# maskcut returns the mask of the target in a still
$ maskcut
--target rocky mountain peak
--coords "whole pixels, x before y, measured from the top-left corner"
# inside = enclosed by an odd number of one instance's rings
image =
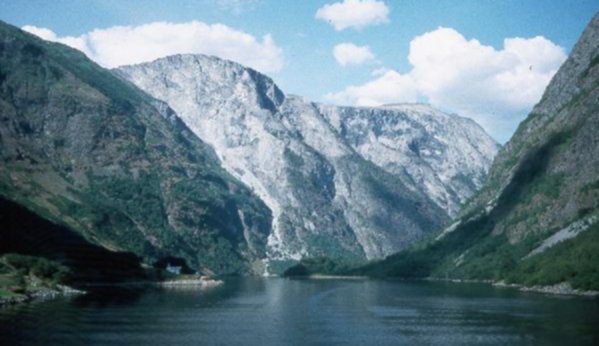
[[[153,62],[137,65],[136,68],[167,68],[176,69],[183,76],[185,82],[200,86],[198,91],[205,96],[215,96],[221,100],[210,100],[214,102],[224,102],[228,97],[230,102],[237,102],[247,107],[267,109],[274,112],[281,105],[285,98],[283,93],[270,78],[252,69],[231,61],[212,56],[197,54],[180,54],[158,59]],[[169,87],[180,93],[181,84],[171,83]],[[123,66],[118,69],[125,73],[132,66]]]
[[[394,252],[433,231],[455,214],[460,204],[480,186],[498,146],[480,127],[459,117],[451,116],[424,105],[394,105],[372,108],[340,107],[317,104],[298,96],[284,96],[271,79],[241,65],[212,57],[185,55],[160,59],[150,63],[119,68],[116,72],[153,96],[168,103],[197,135],[213,147],[225,169],[257,193],[273,213],[273,230],[268,242],[270,259],[297,259],[308,256],[322,256],[356,258],[379,258]]]

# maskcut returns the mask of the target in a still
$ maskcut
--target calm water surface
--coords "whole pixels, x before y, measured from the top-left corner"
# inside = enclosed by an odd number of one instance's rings
[[[449,345],[453,344],[514,345],[518,344],[563,345],[599,344],[599,301],[590,299],[550,297],[507,289],[497,289],[484,285],[414,282],[396,282],[357,280],[231,279],[222,287],[209,292],[151,288],[141,289],[109,288],[84,296],[0,308],[0,344],[5,345],[305,345]]]

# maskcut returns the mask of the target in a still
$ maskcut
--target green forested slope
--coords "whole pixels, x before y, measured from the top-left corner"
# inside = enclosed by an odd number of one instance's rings
[[[82,53],[62,45],[44,41],[7,24],[0,23],[0,195],[82,235],[90,242],[112,250],[133,252],[149,264],[167,256],[182,258],[194,269],[214,273],[246,273],[256,269],[253,263],[264,256],[264,249],[271,222],[270,212],[256,196],[221,169],[211,149],[190,132],[170,109],[86,58]]]

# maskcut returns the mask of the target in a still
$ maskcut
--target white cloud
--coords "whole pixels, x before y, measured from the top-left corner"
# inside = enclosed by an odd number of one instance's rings
[[[370,25],[376,25],[386,23],[389,21],[388,17],[389,9],[383,1],[371,0],[345,0],[342,2],[337,2],[325,5],[317,10],[315,17],[328,22],[338,31],[352,27],[356,29],[361,29]]]
[[[478,40],[467,40],[454,29],[440,28],[434,31],[415,38],[410,45],[409,61],[414,67],[410,73],[418,85],[422,93],[428,97],[431,102],[472,113],[482,109],[486,109],[501,113],[517,112],[532,107],[540,98],[545,87],[566,57],[564,50],[542,36],[529,39],[515,38],[504,39],[503,49],[497,50],[490,46],[482,45]]]
[[[80,50],[93,60],[106,67],[110,68],[122,65],[132,64],[149,61],[162,57],[175,54],[194,53],[213,55],[238,62],[264,72],[277,72],[283,67],[283,54],[270,35],[265,35],[261,40],[247,33],[239,31],[222,24],[214,24],[210,25],[199,21],[181,23],[155,22],[138,26],[116,26],[104,29],[96,29],[77,37],[59,37],[49,29],[30,26],[23,27],[23,29],[50,41],[60,42]]]
[[[324,96],[330,101],[349,104],[363,104],[365,98],[375,105],[392,102],[400,102],[413,101],[415,92],[417,98],[424,99],[438,107],[474,118],[499,140],[507,139],[522,118],[541,97],[544,89],[566,57],[564,49],[543,37],[505,39],[502,48],[498,49],[485,45],[474,39],[468,40],[456,30],[448,28],[441,28],[414,38],[410,44],[410,50],[408,58],[413,69],[403,75],[393,71],[395,77],[389,78],[390,71],[360,86],[349,86],[345,90]],[[390,94],[398,95],[394,100],[389,99]]]
[[[35,35],[45,40],[56,42],[59,42],[85,52],[88,48],[86,44],[85,39],[81,37],[76,37],[68,36],[59,38],[54,32],[46,28],[42,28],[33,26],[23,26],[22,29]]]
[[[52,31],[46,28],[42,28],[34,26],[27,25],[22,27],[22,29],[39,37],[45,40],[54,41],[58,40],[56,34]]]
[[[338,93],[332,93],[325,95],[325,99],[336,104],[351,104],[359,106],[376,106],[387,103],[404,102],[416,102],[418,94],[417,88],[412,78],[408,75],[403,75],[395,71],[391,70],[386,72],[374,80],[359,86],[350,86]]]
[[[358,65],[370,61],[374,60],[374,55],[368,46],[358,46],[354,44],[350,43],[342,43],[335,46],[333,50],[333,54],[336,60],[341,66],[354,65]]]

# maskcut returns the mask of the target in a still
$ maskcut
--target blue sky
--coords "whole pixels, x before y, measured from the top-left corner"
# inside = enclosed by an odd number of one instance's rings
[[[469,116],[478,121],[499,141],[504,142],[539,97],[550,76],[572,48],[587,23],[599,9],[599,0],[492,1],[488,0],[450,1],[304,0],[300,1],[260,0],[200,0],[160,1],[78,0],[28,1],[0,0],[0,19],[15,25],[49,29],[58,41],[69,35],[76,38],[97,29],[105,29],[116,26],[135,26],[156,22],[187,23],[195,21],[208,25],[221,24],[226,26],[224,37],[232,37],[230,42],[240,42],[241,47],[214,47],[214,40],[194,46],[195,52],[219,53],[265,72],[286,92],[305,96],[313,100],[339,104],[370,105],[393,102],[427,101],[441,109]],[[369,23],[366,17],[362,23],[351,26],[351,22],[361,18],[336,18],[340,6],[328,12],[332,16],[327,22],[326,15],[316,16],[318,10],[333,3],[359,9],[360,13],[386,9]],[[344,67],[334,55],[333,48],[341,43],[352,44],[346,54]],[[108,68],[120,62],[114,53],[94,58]],[[453,52],[470,56],[473,71],[463,66],[466,60],[452,57]],[[114,47],[103,41],[88,49],[95,51]],[[338,31],[335,26],[336,20],[347,20],[350,26]],[[206,30],[219,37],[223,30],[196,28],[198,36]],[[444,54],[435,52],[435,46],[451,41]],[[352,7],[348,3],[369,3],[375,7]],[[511,49],[506,48],[504,39],[522,38],[512,41]],[[413,61],[409,61],[410,44],[419,43],[412,51]],[[256,42],[249,42],[237,33],[250,35]],[[189,29],[182,26],[172,30],[174,34]],[[359,47],[369,50],[360,60]],[[485,83],[478,83],[481,78],[488,78]],[[495,89],[498,80],[503,84]],[[526,92],[515,92],[522,87]],[[72,45],[79,47],[76,39]],[[186,45],[178,45],[180,51]],[[468,89],[475,84],[476,90]]]

